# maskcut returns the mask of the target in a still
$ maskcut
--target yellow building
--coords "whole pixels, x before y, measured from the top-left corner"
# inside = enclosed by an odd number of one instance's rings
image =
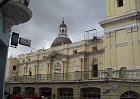
[[[41,49],[35,52],[19,55],[19,58],[9,58],[7,62],[6,87],[6,91],[13,94],[22,93],[22,94],[31,95],[35,94],[35,93],[44,95],[50,99],[140,99],[140,38],[140,1],[138,0],[106,0],[106,11],[107,15],[105,20],[99,23],[105,30],[105,35],[102,37],[97,37],[94,33],[94,29],[89,31],[85,31],[86,35],[84,40],[77,42],[72,43],[72,42],[67,35],[67,27],[63,20],[59,27],[59,34],[57,38],[53,42],[49,49]],[[93,31],[93,36],[90,36],[90,31]]]

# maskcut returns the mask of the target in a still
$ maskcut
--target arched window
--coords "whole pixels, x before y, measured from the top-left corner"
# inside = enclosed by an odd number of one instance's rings
[[[21,87],[15,86],[17,87],[13,87],[13,95],[17,95],[21,93]]]
[[[128,91],[124,93],[120,96],[120,99],[139,99],[140,98],[138,94],[139,93],[137,93],[133,91]]]

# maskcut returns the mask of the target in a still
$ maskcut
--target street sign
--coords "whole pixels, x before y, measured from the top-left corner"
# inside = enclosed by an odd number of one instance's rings
[[[11,44],[13,46],[18,46],[19,36],[19,34],[14,32],[12,33]]]
[[[31,45],[31,40],[20,37],[19,42],[19,44],[24,45],[30,47]]]

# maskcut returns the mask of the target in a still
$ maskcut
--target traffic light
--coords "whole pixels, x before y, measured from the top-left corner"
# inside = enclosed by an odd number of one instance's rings
[[[14,32],[13,31],[11,41],[11,45],[16,47],[17,45],[18,47],[19,38],[19,34]]]

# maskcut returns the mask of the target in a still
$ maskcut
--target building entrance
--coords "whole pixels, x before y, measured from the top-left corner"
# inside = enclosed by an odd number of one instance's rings
[[[58,99],[73,99],[73,89],[71,88],[59,88],[58,91]]]
[[[53,99],[51,98],[52,94],[52,89],[47,87],[43,87],[39,89],[40,96],[41,95],[42,95],[48,98],[49,99]]]

